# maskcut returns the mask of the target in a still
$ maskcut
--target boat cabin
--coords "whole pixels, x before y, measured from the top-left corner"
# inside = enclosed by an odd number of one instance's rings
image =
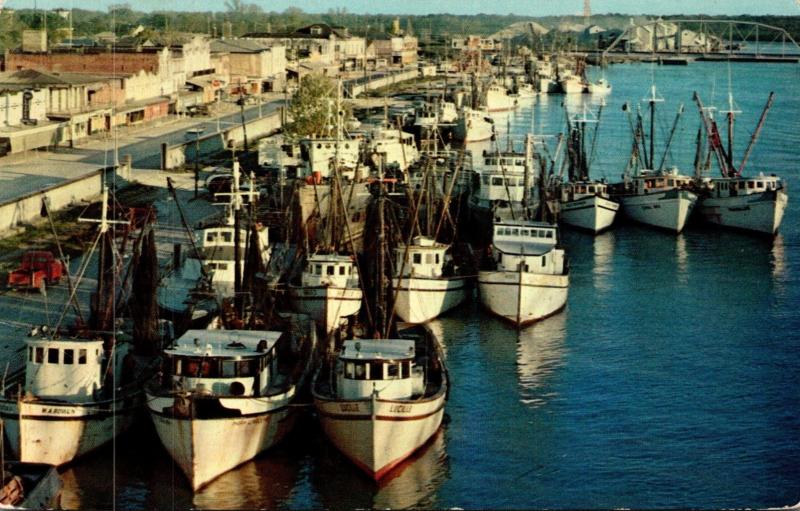
[[[346,340],[338,358],[337,381],[338,397],[342,399],[369,399],[376,391],[380,399],[405,399],[424,393],[424,379],[423,368],[415,366],[415,344],[414,340],[388,339],[377,340]]]
[[[212,283],[221,291],[225,291],[218,286],[232,286],[235,280],[235,231],[233,225],[222,224],[204,228],[200,233],[199,253],[203,263],[211,277]],[[263,264],[267,264],[270,255],[269,238],[269,228],[258,224],[258,241]],[[249,230],[240,228],[240,259],[239,263],[240,271],[244,271],[244,263]]]
[[[301,141],[301,154],[306,162],[306,166],[303,172],[303,177],[318,176],[323,179],[331,178],[337,159],[341,177],[352,180],[355,176],[355,170],[359,161],[361,140],[355,139],[345,139],[339,140],[327,138],[325,139],[306,139]]]
[[[584,198],[597,196],[606,198],[609,196],[608,191],[608,186],[606,183],[598,181],[579,181],[575,182],[567,182],[562,187],[562,201],[570,201],[579,200]]]
[[[85,401],[102,388],[107,365],[103,339],[51,339],[44,336],[26,339],[27,352],[25,378],[25,391],[39,398],[48,398],[69,401]],[[116,371],[122,372],[122,359],[127,352],[128,343],[119,343],[115,349]]]
[[[396,259],[395,267],[398,272],[403,269],[402,277],[430,277],[437,278],[442,276],[445,262],[446,253],[449,248],[449,245],[438,243],[432,238],[418,236],[413,239],[411,246],[410,244],[407,249],[405,245],[400,245],[395,249]]]
[[[494,224],[492,247],[492,257],[499,271],[521,271],[531,273],[561,274],[565,268],[565,255],[563,250],[555,250],[558,242],[558,226],[542,222],[520,221],[506,221]]]
[[[313,254],[308,259],[302,275],[302,286],[309,286],[358,287],[360,284],[358,270],[354,258],[348,255],[334,254]]]
[[[632,182],[633,192],[637,195],[666,191],[677,188],[688,188],[692,186],[693,180],[691,177],[679,174],[678,169],[674,168],[667,172],[662,172],[647,170],[642,170],[639,176],[632,177]]]
[[[420,159],[413,134],[408,133],[397,129],[381,128],[377,128],[371,135],[370,141],[368,145],[368,152],[384,155],[384,165],[398,165],[402,170],[406,170],[408,166]]]
[[[251,330],[188,330],[177,340],[172,348],[164,351],[166,366],[174,389],[214,395],[233,396],[258,396],[265,395],[277,370],[276,345],[283,333],[275,331]]]
[[[757,176],[749,177],[715,178],[711,180],[712,186],[712,196],[717,197],[729,197],[747,195],[769,192],[774,192],[783,189],[783,184],[780,178],[774,175],[767,176],[762,173]]]
[[[520,203],[525,197],[525,180],[526,158],[525,154],[512,152],[492,153],[484,152],[482,157],[481,164],[475,165],[477,174],[479,178],[473,200],[479,204],[485,206],[494,201],[510,201],[514,203]],[[529,178],[528,186],[533,187],[533,179]]]

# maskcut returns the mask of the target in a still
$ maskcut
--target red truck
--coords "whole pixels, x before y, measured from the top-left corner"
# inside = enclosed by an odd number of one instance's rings
[[[62,262],[57,260],[51,252],[47,251],[29,251],[23,255],[21,266],[8,274],[8,288],[20,289],[41,288],[44,284],[49,285],[57,284],[66,272],[66,268]]]

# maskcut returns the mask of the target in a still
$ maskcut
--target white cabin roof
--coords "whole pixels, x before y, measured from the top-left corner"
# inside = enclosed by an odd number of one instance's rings
[[[340,356],[341,359],[352,360],[397,360],[414,358],[414,349],[415,343],[413,340],[397,339],[387,339],[367,340],[359,339],[357,340],[345,340]]]
[[[314,254],[309,256],[307,260],[308,263],[352,263],[353,261],[352,256],[344,254]]]
[[[26,339],[27,345],[37,347],[74,348],[80,348],[97,347],[102,348],[104,343],[102,339],[68,338],[61,338],[55,339],[44,337],[32,337]]]
[[[174,348],[165,350],[166,355],[191,356],[236,357],[261,355],[270,351],[283,333],[278,331],[254,330],[188,330],[181,337],[177,339]],[[258,346],[261,341],[266,341],[266,349],[259,351]]]
[[[545,243],[524,242],[505,240],[503,241],[496,241],[492,244],[498,251],[508,254],[523,255],[538,256],[546,254],[554,249],[554,245]]]

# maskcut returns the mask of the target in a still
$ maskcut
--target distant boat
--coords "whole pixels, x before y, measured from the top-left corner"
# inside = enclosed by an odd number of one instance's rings
[[[481,141],[490,139],[494,134],[494,122],[487,111],[483,110],[474,110],[465,106],[461,111],[453,132],[455,138],[467,143]]]
[[[396,257],[393,284],[396,294],[395,313],[404,321],[411,323],[424,323],[459,305],[466,299],[468,290],[470,289],[468,277],[454,274],[452,262],[449,258],[449,245],[435,242],[432,238],[422,236],[414,238],[410,245],[399,245],[395,250]]]
[[[336,253],[315,253],[308,257],[299,284],[289,284],[289,297],[295,311],[310,315],[327,334],[340,326],[343,320],[358,313],[361,309],[363,294],[358,271],[353,256]]]
[[[588,83],[588,93],[595,95],[606,95],[611,93],[612,87],[608,81],[604,78],[601,78],[596,81]]]
[[[444,355],[437,338],[425,326],[405,327],[398,325],[399,338],[346,340],[334,359],[317,373],[313,386],[314,405],[325,433],[331,442],[358,467],[376,481],[381,480],[432,438],[441,426],[448,392],[448,378]]]
[[[550,316],[562,310],[566,304],[569,284],[569,272],[564,250],[558,247],[558,227],[547,223],[528,221],[503,221],[495,223],[491,248],[491,256],[487,259],[488,268],[479,272],[478,280],[481,303],[492,313],[511,323],[521,327]]]
[[[498,84],[492,84],[487,88],[485,100],[486,110],[491,113],[494,112],[501,112],[513,110],[518,107],[518,102],[516,98],[509,96],[506,88]]]
[[[609,228],[613,223],[620,206],[619,202],[612,201],[608,193],[608,185],[599,181],[576,181],[566,183],[561,187],[560,210],[560,219],[566,224],[597,234]]]
[[[147,390],[147,407],[161,442],[186,476],[193,490],[197,490],[224,473],[247,461],[276,444],[290,431],[300,409],[293,406],[306,378],[310,378],[316,339],[313,325],[303,327],[302,321],[289,319],[297,331],[235,330],[189,330],[164,352],[167,371],[162,380]]]

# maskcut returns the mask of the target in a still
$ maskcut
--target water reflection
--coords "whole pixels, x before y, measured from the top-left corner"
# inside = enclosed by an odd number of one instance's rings
[[[680,284],[687,284],[689,279],[688,270],[688,255],[686,239],[683,233],[682,233],[677,236],[675,243],[676,265],[676,276]]]
[[[594,266],[592,274],[594,287],[595,291],[600,294],[604,294],[611,291],[611,280],[610,278],[613,273],[613,261],[615,246],[616,235],[612,230],[595,237],[593,245],[593,260]]]
[[[377,484],[364,475],[332,447],[328,444],[324,450],[321,462],[317,464],[311,483],[319,494],[324,508],[333,509],[373,508],[381,509],[430,508],[439,507],[436,503],[438,489],[444,481],[449,478],[449,462],[446,452],[445,431],[441,428],[431,441]]]
[[[517,347],[517,368],[520,390],[520,401],[525,405],[532,408],[536,408],[545,404],[556,395],[548,386],[548,382],[552,374],[562,366],[565,352],[564,342],[566,335],[567,312],[565,312],[537,323],[519,333]]]
[[[773,279],[777,282],[781,282],[785,274],[786,268],[785,258],[784,239],[782,234],[778,234],[773,241],[771,254],[772,272]]]

